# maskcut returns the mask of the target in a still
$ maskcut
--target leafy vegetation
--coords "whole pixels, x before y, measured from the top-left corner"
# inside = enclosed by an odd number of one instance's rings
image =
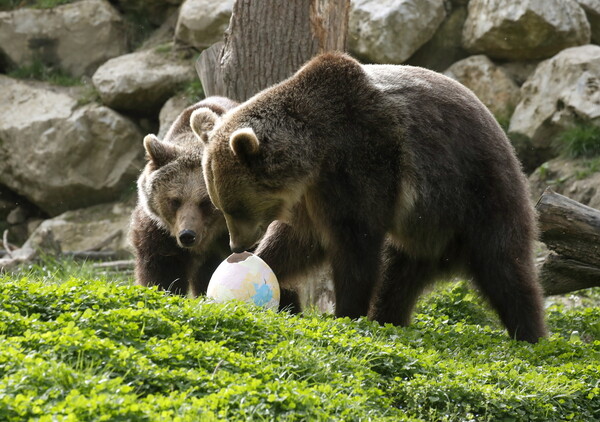
[[[42,9],[52,8],[58,6],[69,3],[71,3],[75,0],[0,0],[0,10],[10,10],[23,7],[28,7]]]
[[[565,131],[558,137],[557,148],[565,156],[573,158],[587,157],[588,158],[598,156],[600,155],[600,127],[589,124],[579,124]]]
[[[493,314],[482,305],[477,295],[462,282],[441,287],[421,301],[413,327],[380,326],[365,319],[353,321],[310,313],[298,317],[233,303],[221,305],[169,296],[155,290],[133,286],[127,277],[97,276],[87,266],[49,261],[17,275],[0,276],[0,420],[77,421],[105,420],[118,421],[306,420],[475,421],[587,421],[600,419],[600,310],[597,306],[600,291],[589,291],[586,300],[576,308],[553,303],[547,311],[553,335],[535,346],[509,340]]]
[[[82,83],[80,78],[76,78],[70,75],[61,69],[46,65],[40,60],[35,60],[29,65],[22,66],[13,70],[8,73],[8,76],[19,79],[31,79],[45,81],[55,85],[64,86],[74,86],[81,85]]]
[[[600,157],[594,157],[596,158],[586,159],[581,162],[583,169],[577,171],[575,175],[576,179],[580,180],[588,177],[594,173],[600,172]]]
[[[184,94],[190,101],[195,102],[199,101],[204,98],[205,98],[205,94],[201,83],[199,79],[198,80],[194,80],[188,83],[183,89]]]

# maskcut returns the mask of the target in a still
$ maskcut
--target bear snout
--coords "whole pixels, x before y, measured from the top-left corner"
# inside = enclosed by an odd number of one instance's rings
[[[178,235],[178,239],[181,245],[185,247],[189,247],[193,246],[196,240],[197,235],[196,234],[193,230],[185,229],[181,231],[180,231]]]

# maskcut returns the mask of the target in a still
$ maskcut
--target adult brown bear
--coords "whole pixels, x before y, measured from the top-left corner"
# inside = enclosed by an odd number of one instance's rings
[[[430,282],[457,272],[467,272],[498,313],[512,338],[534,342],[545,334],[541,290],[537,283],[532,251],[537,228],[525,178],[511,144],[489,111],[467,88],[440,74],[418,67],[385,65],[362,65],[344,54],[330,53],[314,58],[290,78],[260,93],[222,116],[202,107],[193,113],[191,127],[200,134],[209,131],[202,164],[209,194],[214,204],[224,213],[230,235],[230,246],[233,251],[247,250],[263,239],[256,251],[274,270],[284,288],[291,288],[290,281],[310,267],[327,260],[332,267],[336,316],[358,317],[368,314],[380,323],[408,324],[416,300]]]

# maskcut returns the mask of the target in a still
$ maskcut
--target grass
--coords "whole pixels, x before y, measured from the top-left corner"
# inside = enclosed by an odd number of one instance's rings
[[[82,87],[78,101],[78,105],[84,105],[99,101],[100,97],[92,83],[83,79],[74,77],[60,69],[44,65],[40,60],[36,60],[30,65],[22,66],[9,72],[8,76],[18,79],[43,81],[58,86],[69,87],[78,86]]]
[[[577,180],[584,179],[595,173],[600,172],[600,156],[589,159],[582,160],[583,169],[576,172],[575,176]]]
[[[7,421],[140,421],[287,420],[490,421],[587,421],[600,419],[600,291],[588,290],[581,306],[570,309],[554,303],[548,309],[548,319],[553,335],[535,346],[510,340],[489,311],[463,282],[444,286],[422,300],[413,325],[408,328],[378,325],[365,319],[353,321],[310,313],[298,317],[233,303],[221,305],[169,296],[157,291],[132,285],[128,277],[99,275],[72,262],[46,262],[17,274],[0,276],[0,420]]]
[[[24,7],[28,7],[42,9],[52,8],[58,6],[69,3],[71,3],[75,0],[0,0],[0,10],[10,10],[19,8]]]
[[[579,124],[561,133],[557,140],[556,147],[561,154],[567,157],[574,158],[590,158],[600,156],[600,127],[589,124]]]
[[[80,78],[76,78],[70,75],[63,70],[45,65],[41,60],[35,60],[29,65],[25,65],[10,71],[8,76],[18,79],[33,79],[48,82],[54,85],[65,86],[73,86],[82,85],[82,82]]]

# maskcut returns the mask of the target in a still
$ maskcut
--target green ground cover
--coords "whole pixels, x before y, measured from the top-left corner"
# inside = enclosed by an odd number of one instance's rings
[[[600,421],[600,291],[591,289],[578,299],[577,306],[549,305],[547,313],[552,336],[536,345],[510,341],[494,316],[464,283],[447,284],[421,300],[414,324],[410,328],[383,327],[364,319],[353,321],[310,312],[298,317],[235,304],[221,305],[169,296],[155,290],[133,286],[128,278],[98,275],[72,264],[52,263],[17,274],[0,276],[0,421],[107,421],[318,420],[529,421]]]

